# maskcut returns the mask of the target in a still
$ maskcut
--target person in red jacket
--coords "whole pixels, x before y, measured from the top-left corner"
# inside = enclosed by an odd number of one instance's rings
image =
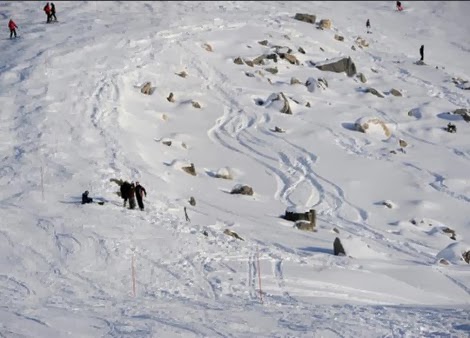
[[[45,12],[47,16],[47,23],[50,23],[51,21],[51,8],[49,4],[49,2],[47,2],[47,3],[43,9]]]
[[[18,27],[15,22],[11,19],[10,20],[8,24],[8,26],[10,30],[10,38],[11,40],[14,34],[15,38],[17,37],[16,30]]]

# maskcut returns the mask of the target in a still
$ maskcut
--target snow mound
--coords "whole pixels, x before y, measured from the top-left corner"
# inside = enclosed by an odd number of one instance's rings
[[[438,253],[436,257],[438,261],[442,259],[447,261],[452,264],[459,265],[464,264],[468,264],[464,261],[463,254],[466,252],[470,251],[470,245],[462,242],[456,242],[452,243]]]

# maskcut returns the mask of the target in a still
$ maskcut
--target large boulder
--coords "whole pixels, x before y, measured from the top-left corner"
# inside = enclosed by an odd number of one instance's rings
[[[356,67],[354,63],[350,57],[343,57],[321,62],[316,64],[317,68],[323,71],[327,71],[339,73],[344,72],[350,77],[354,76],[357,72]]]
[[[316,16],[314,15],[299,13],[297,13],[294,18],[294,19],[308,23],[313,24],[315,24],[316,18]]]
[[[358,119],[355,123],[355,128],[359,131],[365,133],[377,133],[386,137],[388,139],[391,135],[391,131],[383,121],[375,117],[363,117]]]

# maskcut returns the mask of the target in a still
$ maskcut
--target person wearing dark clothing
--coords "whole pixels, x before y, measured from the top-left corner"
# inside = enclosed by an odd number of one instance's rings
[[[51,3],[51,8],[50,15],[51,21],[53,17],[55,22],[56,21],[57,21],[55,6],[55,4],[53,3]]]
[[[82,194],[82,204],[84,204],[93,203],[93,199],[88,196],[89,195],[89,191],[88,190],[86,191]]]
[[[129,182],[126,181],[122,183],[120,187],[121,197],[124,200],[123,207],[126,207],[126,203],[129,198],[131,185]]]
[[[370,27],[371,29],[370,21],[368,18],[366,22],[367,33],[370,33]]]
[[[49,4],[49,2],[48,2],[43,9],[45,12],[47,16],[47,23],[50,23],[51,19],[51,8]]]
[[[15,22],[11,19],[10,20],[8,24],[8,26],[10,30],[10,38],[11,40],[14,34],[15,39],[17,37],[16,30],[18,27]]]
[[[398,11],[402,11],[403,9],[402,5],[400,1],[398,1],[397,0],[396,5]]]
[[[420,53],[421,59],[419,60],[424,61],[424,45],[421,45],[420,49]]]
[[[135,193],[136,193],[136,197],[140,210],[144,210],[143,198],[145,195],[145,197],[147,196],[146,191],[144,187],[140,185],[140,184],[137,180],[136,184]]]
[[[134,209],[136,204],[135,201],[135,185],[132,181],[129,192],[129,207],[130,209]]]

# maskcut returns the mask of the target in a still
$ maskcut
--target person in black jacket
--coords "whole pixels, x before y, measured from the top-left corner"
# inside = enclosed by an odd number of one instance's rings
[[[56,12],[55,5],[56,4],[52,3],[51,4],[50,19],[52,20],[53,17],[55,22],[56,20],[57,22]]]
[[[370,21],[368,18],[366,22],[367,33],[370,33],[370,27],[371,29]]]
[[[145,195],[145,197],[147,196],[146,191],[144,187],[140,185],[140,184],[137,180],[135,191],[136,197],[140,210],[144,210],[143,198]]]
[[[88,196],[89,195],[89,191],[87,189],[82,195],[82,204],[84,204],[93,203],[93,199]]]
[[[130,209],[134,209],[136,204],[135,201],[135,186],[134,182],[131,182],[131,185],[129,191],[129,207]]]
[[[424,61],[424,45],[421,45],[420,49],[420,53],[421,59],[419,60]]]
[[[121,198],[124,200],[123,207],[126,207],[126,203],[129,198],[131,185],[129,182],[126,181],[122,183],[120,187]]]

